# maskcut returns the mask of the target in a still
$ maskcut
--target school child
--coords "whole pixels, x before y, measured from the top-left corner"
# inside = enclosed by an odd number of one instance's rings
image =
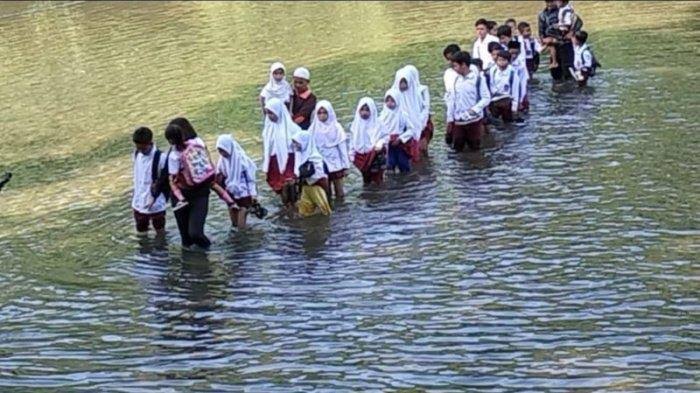
[[[372,182],[379,184],[383,183],[384,172],[386,165],[386,150],[388,137],[388,133],[382,122],[378,119],[377,108],[373,99],[369,97],[363,97],[359,102],[355,111],[355,115],[350,127],[352,142],[350,153],[350,158],[358,169],[362,174],[364,184],[368,184]]]
[[[348,138],[342,126],[337,120],[336,114],[330,102],[326,100],[322,100],[317,103],[309,131],[313,136],[315,145],[321,154],[323,161],[323,168],[328,177],[329,185],[328,193],[330,197],[334,191],[336,198],[344,199],[343,181],[350,166],[350,162],[348,150]]]
[[[477,20],[475,24],[477,38],[473,44],[472,57],[481,59],[484,65],[484,68],[488,68],[493,60],[489,54],[488,49],[489,42],[499,42],[498,38],[490,34],[487,25],[488,21],[482,18]]]
[[[520,85],[519,88],[518,111],[525,113],[529,112],[529,105],[527,91],[529,76],[525,63],[520,55],[521,44],[512,40],[508,45],[508,51],[511,57],[510,65],[517,73]]]
[[[503,25],[498,28],[497,35],[499,41],[498,41],[501,45],[501,49],[506,50],[507,50],[507,46],[508,44],[512,39],[512,31],[510,27],[506,25]]]
[[[486,21],[487,32],[493,36],[496,37],[497,35],[497,30],[499,26],[498,26],[497,22],[493,21]]]
[[[280,62],[275,62],[270,67],[268,83],[262,88],[260,95],[260,101],[263,112],[265,112],[265,106],[267,101],[273,98],[276,98],[282,101],[285,105],[289,104],[291,97],[293,93],[290,85],[285,78],[285,66]]]
[[[583,87],[586,86],[589,78],[595,75],[595,71],[600,65],[594,55],[587,43],[588,33],[582,30],[575,33],[572,40],[574,47],[574,74],[579,86]]]
[[[392,88],[385,93],[384,98],[384,105],[380,115],[380,119],[387,131],[389,136],[388,148],[387,167],[390,171],[394,171],[397,167],[401,173],[406,173],[410,171],[412,156],[416,152],[415,145],[417,142],[414,127],[408,116],[401,107],[399,99],[400,92]]]
[[[166,157],[157,148],[153,142],[153,133],[148,127],[139,127],[133,133],[132,139],[135,146],[133,157],[133,187],[132,208],[137,232],[144,233],[148,231],[150,223],[158,234],[164,233],[166,217],[166,197],[162,194],[154,195],[154,187],[160,172],[165,165]]]
[[[208,210],[209,193],[213,183],[215,171],[203,141],[198,137],[191,137],[196,134],[193,129],[185,131],[180,124],[185,123],[178,120],[177,122],[171,121],[165,129],[165,137],[171,145],[171,149],[168,154],[167,164],[171,193],[173,197],[174,213],[180,234],[183,247],[189,247],[194,245],[207,249],[212,244],[204,233],[204,227]],[[191,138],[186,140],[185,135]],[[187,120],[183,119],[188,126]]]
[[[508,18],[504,23],[504,25],[508,26],[513,34],[513,38],[514,40],[516,35],[517,36],[516,24],[516,20],[512,18]]]
[[[412,154],[412,161],[415,163],[419,162],[421,155],[427,155],[428,149],[428,145],[433,135],[433,126],[430,117],[430,100],[428,87],[420,84],[418,71],[416,67],[412,65],[408,65],[396,72],[394,83],[392,89],[397,90],[401,93],[398,98],[402,111],[406,113],[414,131],[417,131],[413,138],[418,142],[412,147],[416,149]]]
[[[582,23],[578,18],[573,8],[573,6],[569,0],[556,0],[558,8],[558,22],[557,26],[561,32],[563,37],[567,37],[570,38],[575,32],[580,30],[580,24]]]
[[[449,106],[453,100],[451,96],[453,89],[455,80],[457,75],[452,66],[451,60],[454,55],[460,51],[460,47],[456,44],[449,44],[443,51],[443,55],[446,61],[448,66],[444,72],[443,79],[445,91],[443,98],[446,106]]]
[[[299,125],[301,129],[306,130],[308,129],[311,123],[312,114],[316,105],[317,99],[309,87],[310,77],[310,73],[307,68],[300,67],[295,70],[293,74],[293,81],[294,85],[291,108],[292,117],[295,123]]]
[[[506,123],[514,121],[514,113],[517,113],[520,94],[520,81],[517,71],[510,65],[511,59],[510,52],[502,51],[497,54],[496,67],[491,69],[489,81],[489,86],[491,95],[490,112],[495,117],[499,117]]]
[[[240,229],[245,229],[247,217],[249,211],[259,205],[256,202],[257,193],[255,175],[257,168],[255,164],[248,156],[238,142],[230,135],[220,135],[217,140],[216,146],[220,156],[219,160],[216,167],[216,183],[223,186],[225,192],[235,204],[229,208],[229,213],[232,225]]]
[[[266,116],[264,121],[263,138],[263,159],[262,170],[266,175],[267,182],[274,192],[280,195],[283,204],[290,208],[296,199],[295,177],[295,165],[299,164],[296,160],[295,153],[292,147],[292,137],[302,129],[294,122],[284,103],[279,98],[273,98],[265,103]]]
[[[446,139],[456,151],[462,151],[466,143],[472,149],[480,149],[481,139],[484,132],[483,113],[491,98],[487,84],[483,77],[471,68],[471,56],[465,52],[459,52],[453,58],[453,66],[458,75],[455,84],[454,103],[448,107],[446,119],[448,123]]]
[[[492,61],[489,67],[484,68],[484,74],[488,80],[489,74],[490,76],[491,69],[496,68],[496,61],[498,53],[500,53],[503,49],[500,43],[493,42],[495,43],[490,43],[488,46],[489,53],[491,57]]]
[[[530,78],[536,72],[539,66],[540,57],[539,53],[542,51],[542,47],[539,41],[533,38],[529,23],[523,21],[518,24],[519,37],[518,40],[521,44],[521,50],[524,50],[526,67]]]
[[[318,213],[319,212],[324,215],[330,215],[331,211],[326,192],[328,188],[328,183],[327,176],[323,169],[323,160],[321,154],[316,148],[313,136],[307,131],[300,130],[292,137],[293,147],[298,153],[298,160],[295,165],[295,174],[298,178],[300,189],[301,187],[300,197],[297,205],[299,213],[302,217],[307,217]]]

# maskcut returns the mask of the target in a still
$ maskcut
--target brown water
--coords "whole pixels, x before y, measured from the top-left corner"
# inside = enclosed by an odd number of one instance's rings
[[[0,145],[0,170],[11,169],[16,176],[0,196],[0,383],[3,391],[37,389],[311,391],[439,390],[443,391],[698,390],[699,342],[698,260],[700,256],[697,56],[700,7],[695,3],[576,3],[604,69],[587,91],[553,90],[545,72],[531,88],[532,111],[525,127],[496,129],[484,153],[456,155],[442,146],[442,49],[447,42],[471,43],[473,20],[482,15],[500,21],[510,16],[535,22],[541,3],[202,3],[0,3],[2,127],[7,142]],[[139,123],[156,129],[161,147],[163,123],[177,115],[188,116],[210,144],[222,132],[232,132],[253,156],[260,157],[260,121],[255,100],[270,62],[282,58],[289,68],[309,66],[317,96],[331,100],[345,123],[361,95],[382,96],[400,65],[415,64],[432,91],[437,131],[430,160],[407,177],[392,176],[383,189],[363,189],[355,172],[347,183],[348,198],[329,219],[256,221],[248,233],[230,234],[224,207],[214,201],[207,227],[216,244],[209,254],[182,253],[171,214],[166,244],[133,236],[129,206],[131,130]],[[261,182],[264,204],[276,211],[278,203]]]

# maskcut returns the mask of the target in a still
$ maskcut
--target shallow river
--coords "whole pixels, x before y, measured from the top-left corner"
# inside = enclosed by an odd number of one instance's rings
[[[700,346],[699,260],[700,256],[700,149],[697,59],[700,6],[696,3],[576,3],[603,68],[587,90],[553,89],[548,75],[541,71],[531,89],[532,110],[525,126],[495,129],[483,152],[457,155],[444,148],[441,49],[449,42],[471,43],[474,20],[482,16],[500,21],[510,16],[535,22],[541,3],[158,3],[0,3],[0,82],[2,135],[0,170],[12,170],[16,176],[0,195],[0,389],[216,391],[442,391],[699,390]],[[317,97],[330,99],[345,124],[350,121],[355,102],[365,94],[380,98],[399,67],[412,62],[431,89],[438,134],[431,147],[431,159],[408,176],[391,176],[383,188],[363,188],[354,171],[347,184],[348,199],[338,204],[332,218],[254,220],[246,233],[230,233],[224,207],[213,199],[207,231],[216,243],[208,254],[182,252],[170,212],[166,243],[135,237],[130,214],[130,132],[138,123],[152,126],[162,147],[164,122],[177,115],[187,115],[211,145],[219,133],[232,132],[257,159],[260,155],[260,119],[255,100],[270,63],[281,57],[289,68],[308,65]],[[279,204],[261,181],[262,202],[274,212]]]

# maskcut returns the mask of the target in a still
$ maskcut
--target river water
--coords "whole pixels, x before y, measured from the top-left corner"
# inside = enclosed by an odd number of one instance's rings
[[[510,16],[535,22],[541,2],[453,3],[0,3],[2,127],[6,142],[0,145],[0,170],[14,170],[15,178],[0,195],[0,390],[235,391],[577,391],[699,390],[700,355],[698,261],[700,254],[700,180],[697,48],[700,9],[697,3],[576,3],[603,68],[588,90],[552,89],[548,75],[541,71],[531,89],[532,111],[525,126],[495,129],[482,153],[453,154],[443,145],[442,49],[447,42],[471,43],[473,21],[482,16],[501,21]],[[338,204],[332,218],[252,220],[251,230],[230,234],[225,209],[215,199],[206,229],[216,243],[208,254],[182,252],[170,212],[166,242],[134,237],[129,207],[131,129],[140,123],[152,126],[162,147],[164,122],[177,115],[188,116],[210,145],[219,133],[232,132],[253,156],[260,157],[260,119],[255,100],[271,62],[281,57],[289,67],[308,65],[316,95],[332,101],[344,123],[350,121],[354,105],[362,95],[382,96],[400,65],[414,63],[431,89],[437,130],[430,159],[409,176],[392,176],[383,188],[363,188],[354,172],[347,183],[348,200]],[[262,183],[262,202],[274,212],[279,204]]]

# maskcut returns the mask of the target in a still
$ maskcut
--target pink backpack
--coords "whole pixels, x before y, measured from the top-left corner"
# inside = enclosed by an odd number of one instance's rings
[[[185,142],[186,148],[181,154],[182,168],[182,174],[188,187],[194,187],[202,184],[212,179],[215,174],[215,168],[212,163],[206,147],[198,143],[194,140],[189,140]]]

